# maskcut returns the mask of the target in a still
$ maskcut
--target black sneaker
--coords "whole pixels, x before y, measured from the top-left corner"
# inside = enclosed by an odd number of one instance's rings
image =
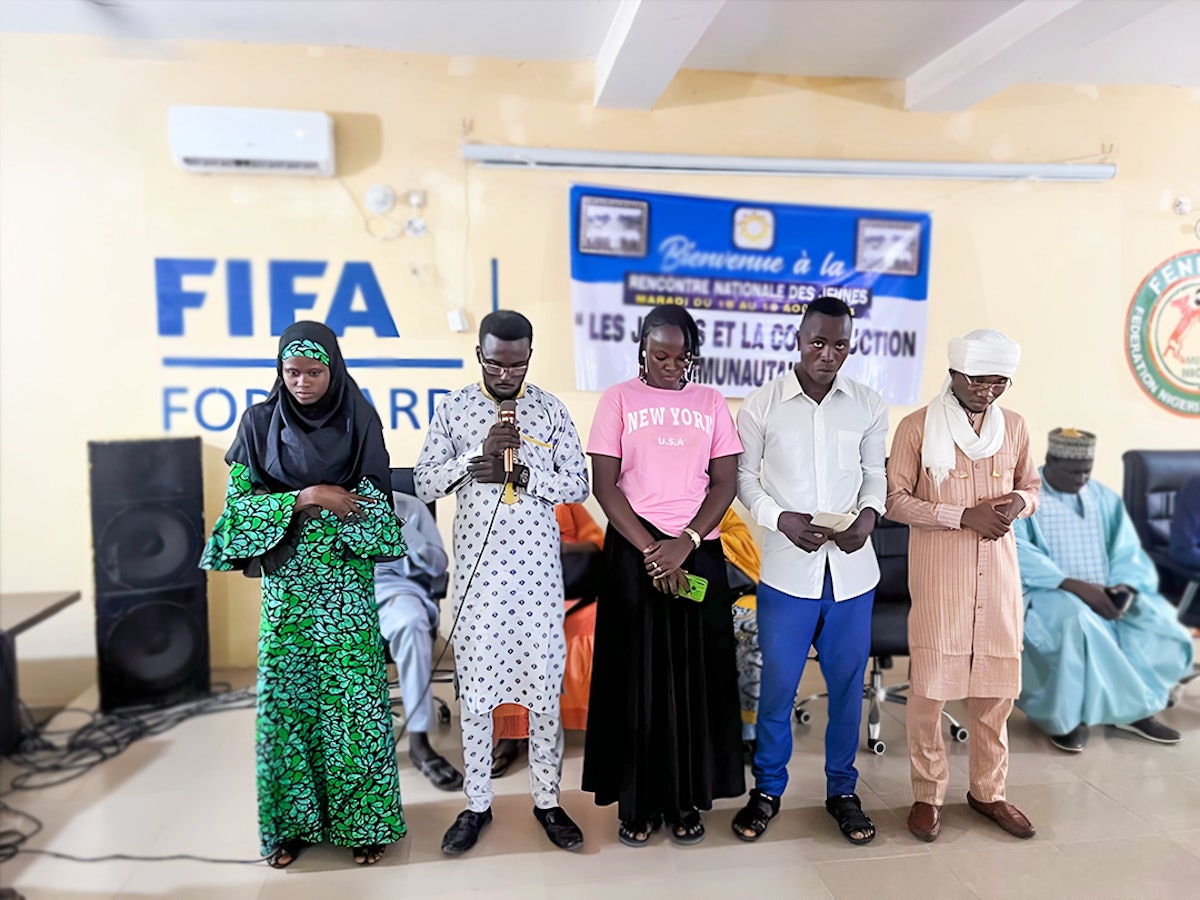
[[[459,814],[455,821],[445,834],[441,847],[443,852],[448,855],[459,855],[468,851],[475,845],[483,828],[492,821],[492,813],[490,808],[482,812],[467,810]]]
[[[1149,741],[1166,744],[1173,744],[1181,741],[1181,733],[1164,725],[1152,716],[1131,723],[1114,725],[1118,729],[1131,732]]]
[[[1055,747],[1067,752],[1081,752],[1086,744],[1087,732],[1086,726],[1081,724],[1065,734],[1049,736],[1050,741]]]
[[[542,826],[551,842],[558,848],[570,851],[578,850],[583,844],[583,835],[581,830],[560,805],[549,809],[534,808],[534,815]]]

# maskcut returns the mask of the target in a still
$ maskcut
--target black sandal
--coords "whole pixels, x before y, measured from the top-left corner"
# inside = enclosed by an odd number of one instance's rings
[[[749,802],[736,814],[732,822],[732,830],[739,839],[746,842],[752,842],[760,838],[767,828],[769,821],[779,813],[781,797],[766,794],[756,789],[751,789]],[[753,835],[746,835],[745,830],[753,830]]]
[[[387,845],[379,844],[370,844],[372,845],[358,846],[353,848],[353,854],[354,862],[358,865],[372,865],[378,862],[384,853]]]
[[[857,845],[863,845],[872,841],[877,833],[871,818],[862,810],[860,798],[855,794],[829,797],[826,801],[826,809],[837,821],[841,831],[850,843]],[[853,837],[855,832],[866,834],[866,837]]]
[[[501,739],[493,749],[491,778],[499,778],[506,774],[509,769],[520,756],[523,739]]]
[[[422,775],[427,777],[435,788],[445,791],[459,791],[463,785],[463,776],[455,769],[451,763],[438,753],[427,759],[417,759],[410,754],[410,760]]]
[[[673,841],[681,845],[692,845],[697,844],[703,840],[706,833],[698,810],[694,807],[685,811],[680,811],[678,818],[671,825],[670,833]]]
[[[288,868],[310,843],[298,838],[293,838],[279,843],[265,859],[269,866],[276,869]],[[285,861],[281,861],[284,856],[290,857]]]
[[[658,830],[662,823],[661,815],[655,815],[648,820],[641,822],[630,820],[620,820],[618,831],[618,840],[627,846],[638,847],[646,845],[654,833]]]

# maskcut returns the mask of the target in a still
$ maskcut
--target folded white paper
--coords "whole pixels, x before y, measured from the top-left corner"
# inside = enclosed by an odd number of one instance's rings
[[[843,514],[837,513],[819,512],[811,518],[811,524],[817,527],[829,529],[836,533],[844,531],[854,523],[858,516],[857,511]]]

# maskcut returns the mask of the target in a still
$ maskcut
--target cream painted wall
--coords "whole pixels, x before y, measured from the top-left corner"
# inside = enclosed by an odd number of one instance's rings
[[[445,309],[465,304],[474,328],[490,306],[489,260],[499,259],[501,303],[529,314],[537,330],[533,380],[564,398],[585,434],[597,396],[573,390],[566,195],[571,175],[480,171],[458,160],[459,141],[710,153],[912,159],[1044,161],[1090,158],[1109,147],[1121,173],[1108,185],[1063,185],[660,176],[592,177],[595,183],[776,201],[928,210],[934,221],[926,396],[941,382],[946,340],[973,327],[997,326],[1024,342],[1025,359],[1007,403],[1028,417],[1039,456],[1049,427],[1069,423],[1100,432],[1098,476],[1119,489],[1121,452],[1130,447],[1196,447],[1200,428],[1153,405],[1137,387],[1122,356],[1122,327],[1131,292],[1156,263],[1195,244],[1192,221],[1170,213],[1170,198],[1184,194],[1200,205],[1200,89],[1033,86],[1010,90],[958,116],[901,112],[896,83],[682,72],[652,113],[593,109],[591,66],[425,57],[348,49],[191,44],[146,49],[140,56],[93,39],[2,35],[0,47],[0,586],[4,591],[82,588],[85,601],[21,637],[23,693],[32,704],[68,701],[91,679],[94,648],[86,441],[163,434],[162,388],[270,387],[265,370],[206,373],[164,371],[163,355],[269,355],[266,265],[272,259],[324,259],[330,271],[312,282],[322,319],[344,262],[370,261],[401,331],[398,342],[350,331],[343,342],[346,354],[472,358],[474,336],[449,333]],[[188,175],[174,167],[166,150],[166,107],[189,103],[326,110],[336,117],[340,180]],[[156,255],[251,260],[254,276],[255,337],[227,337],[222,276],[197,281],[212,292],[204,308],[188,314],[185,338],[157,335],[153,264]],[[209,577],[213,663],[252,666],[257,630],[257,585],[232,574]],[[352,197],[375,181],[428,191],[430,238],[382,241],[369,236]],[[204,431],[181,416],[171,434],[204,436],[207,521],[219,512],[229,432]],[[454,388],[474,372],[360,373],[379,401],[391,389]],[[414,460],[422,433],[404,424],[387,435],[394,463]]]

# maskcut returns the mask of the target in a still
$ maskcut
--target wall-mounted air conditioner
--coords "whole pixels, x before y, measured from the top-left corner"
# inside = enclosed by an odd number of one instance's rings
[[[190,172],[332,176],[336,173],[332,118],[324,112],[205,106],[173,106],[168,109],[169,144],[174,160],[185,170]]]

